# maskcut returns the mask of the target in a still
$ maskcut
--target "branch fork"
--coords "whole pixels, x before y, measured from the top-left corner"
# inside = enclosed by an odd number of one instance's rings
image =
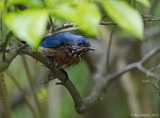
[[[38,52],[36,52],[31,48],[16,40],[11,40],[10,43],[10,48],[13,50],[9,51],[7,58],[5,62],[1,64],[0,71],[1,72],[5,70],[10,64],[14,58],[18,55],[18,52],[21,52],[26,54],[30,56],[44,64],[46,67],[50,69],[53,74],[53,78],[57,78],[61,81],[63,86],[68,90],[74,102],[75,110],[78,112],[76,113],[82,114],[86,112],[88,110],[98,101],[101,96],[102,93],[110,83],[117,79],[126,72],[127,72],[133,69],[137,69],[147,76],[148,77],[154,78],[155,82],[156,83],[152,84],[159,92],[160,90],[160,89],[158,85],[159,81],[159,75],[156,74],[149,70],[147,70],[142,66],[146,63],[153,57],[158,53],[160,52],[160,46],[156,48],[151,51],[139,61],[128,65],[122,69],[118,71],[113,73],[95,80],[93,87],[90,93],[86,98],[82,99],[78,91],[74,85],[70,80],[68,77],[67,73],[62,69],[57,68],[54,64],[51,65],[48,58],[40,53]],[[2,66],[2,65],[7,65],[4,69]],[[67,82],[66,80],[67,78]]]

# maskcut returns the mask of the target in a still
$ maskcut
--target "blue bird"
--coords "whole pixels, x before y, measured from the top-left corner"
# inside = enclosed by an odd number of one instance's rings
[[[60,68],[64,68],[68,67],[72,65],[78,64],[80,61],[88,51],[93,50],[95,49],[93,47],[92,49],[90,42],[82,36],[78,35],[74,35],[69,33],[64,32],[62,33],[56,34],[48,38],[44,39],[44,40],[41,44],[39,48],[39,52],[43,54],[49,58],[51,62],[55,64],[56,66]]]

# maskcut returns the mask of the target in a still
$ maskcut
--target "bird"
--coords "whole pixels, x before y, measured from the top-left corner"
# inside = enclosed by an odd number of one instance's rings
[[[96,50],[92,47],[91,48],[91,44],[87,39],[80,35],[75,35],[70,33],[64,32],[62,32],[54,35],[43,40],[38,50],[40,53],[48,57],[51,63],[52,64],[56,65],[59,68],[66,68],[71,66],[74,65],[78,64],[84,57],[88,51],[92,50],[92,51]]]

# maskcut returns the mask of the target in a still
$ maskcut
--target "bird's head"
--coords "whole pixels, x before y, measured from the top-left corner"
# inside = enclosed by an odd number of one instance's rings
[[[85,38],[83,36],[77,35],[73,35],[68,38],[66,39],[68,40],[64,40],[64,42],[67,48],[68,48],[77,52],[81,53],[82,52],[86,52],[91,50],[94,51],[94,49],[95,48],[91,47],[91,43]]]

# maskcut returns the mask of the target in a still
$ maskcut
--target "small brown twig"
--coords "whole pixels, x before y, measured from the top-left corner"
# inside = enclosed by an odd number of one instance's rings
[[[53,25],[51,26],[49,33],[45,34],[45,37],[44,35],[43,40],[49,37],[54,35],[55,34],[61,33],[62,32],[66,32],[76,30],[80,29],[77,27],[76,28],[74,23],[64,24],[63,25],[58,27],[58,28],[53,29],[53,26],[54,25],[53,22],[52,23]]]
[[[59,30],[55,31],[50,33],[50,32],[46,34],[45,35],[43,38],[44,39],[48,37],[53,36],[55,34],[61,33],[62,32],[66,32],[76,30],[80,29],[77,27],[70,27],[68,28],[64,29],[66,28]]]

